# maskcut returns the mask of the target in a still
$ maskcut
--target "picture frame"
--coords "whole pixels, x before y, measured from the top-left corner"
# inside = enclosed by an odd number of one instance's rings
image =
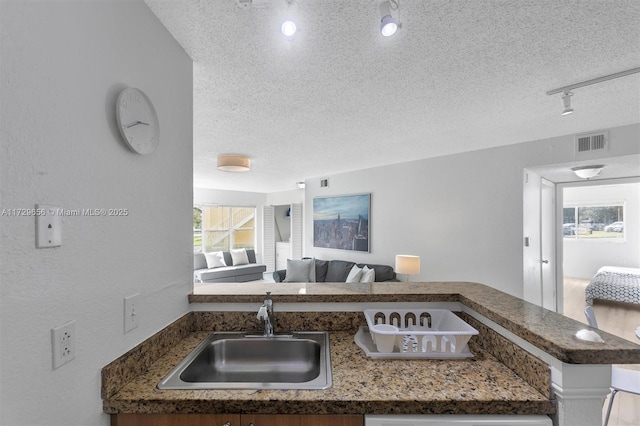
[[[370,252],[370,225],[371,193],[362,194],[314,197],[313,202],[313,247],[365,252]]]

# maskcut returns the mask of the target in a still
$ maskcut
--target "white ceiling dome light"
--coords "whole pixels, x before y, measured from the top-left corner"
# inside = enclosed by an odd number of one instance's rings
[[[583,179],[590,179],[594,177],[598,176],[604,167],[604,165],[588,165],[586,166],[580,166],[571,168],[572,171],[579,177]]]

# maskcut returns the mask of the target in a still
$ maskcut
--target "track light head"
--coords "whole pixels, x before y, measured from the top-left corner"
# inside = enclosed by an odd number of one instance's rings
[[[281,28],[281,33],[287,37],[291,37],[292,36],[296,33],[297,29],[296,23],[290,20],[287,20],[282,23]]]
[[[401,25],[400,24],[397,16],[397,12],[399,8],[399,4],[398,0],[388,0],[381,3],[379,8],[381,16],[380,33],[385,37],[393,36]],[[395,17],[393,12],[396,12]]]
[[[565,91],[562,97],[563,107],[563,111],[561,115],[565,116],[571,114],[575,111],[571,108],[571,96],[574,94],[571,92]]]
[[[395,34],[398,28],[398,24],[396,19],[389,15],[387,15],[382,18],[381,22],[380,31],[383,36],[387,37],[391,36]]]
[[[298,29],[296,23],[298,16],[298,9],[297,5],[294,0],[285,0],[286,8],[281,26],[281,31],[284,36],[289,39],[293,39]]]

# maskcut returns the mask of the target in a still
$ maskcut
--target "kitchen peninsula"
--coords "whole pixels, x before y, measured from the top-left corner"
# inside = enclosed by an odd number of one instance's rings
[[[377,283],[356,285],[341,283],[246,283],[221,286],[215,293],[189,295],[192,311],[103,369],[104,412],[117,416],[155,414],[186,415],[190,413],[333,415],[401,414],[550,415],[557,425],[598,425],[602,401],[609,391],[610,364],[640,363],[640,346],[604,332],[599,332],[605,343],[581,341],[574,334],[585,325],[481,284],[458,282],[429,283]],[[333,388],[320,391],[235,390],[157,390],[159,380],[212,331],[231,330],[256,331],[260,327],[254,315],[269,290],[273,296],[277,332],[289,330],[330,330]],[[470,348],[475,357],[470,360],[382,360],[368,358],[354,342],[353,337],[359,326],[365,324],[362,308],[382,306],[420,306],[451,309],[481,333],[470,340]]]

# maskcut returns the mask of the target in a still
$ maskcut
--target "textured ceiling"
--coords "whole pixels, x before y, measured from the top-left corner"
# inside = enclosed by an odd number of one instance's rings
[[[549,90],[640,66],[640,1],[565,0],[505,1],[400,0],[401,31],[386,39],[379,34],[379,0],[297,0],[299,34],[289,41],[278,32],[286,1],[269,1],[266,8],[240,8],[234,0],[145,0],[149,6],[194,61],[194,186],[244,191],[273,192],[294,189],[296,181],[348,171],[600,129],[640,122],[640,73],[573,91],[574,114],[562,118],[560,95],[546,96]],[[252,160],[252,170],[247,173],[226,173],[216,170],[216,156],[227,153],[247,154]]]

